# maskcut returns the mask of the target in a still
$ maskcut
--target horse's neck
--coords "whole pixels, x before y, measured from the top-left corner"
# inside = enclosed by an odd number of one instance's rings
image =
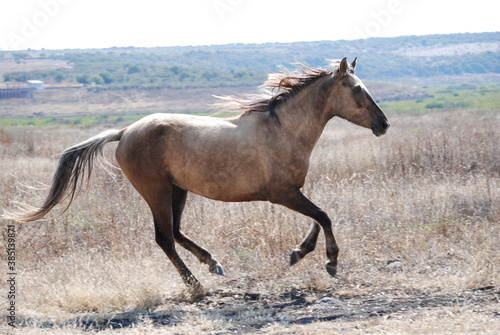
[[[320,96],[318,85],[311,84],[311,87],[307,87],[284,103],[279,109],[277,113],[283,130],[288,134],[300,140],[300,142],[304,147],[304,149],[312,151],[330,118],[325,117],[324,112],[326,97]]]

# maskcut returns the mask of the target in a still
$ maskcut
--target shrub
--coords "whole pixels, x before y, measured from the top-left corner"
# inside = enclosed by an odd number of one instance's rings
[[[427,104],[426,103],[425,108],[430,109],[444,108],[444,103],[434,102],[432,102]]]

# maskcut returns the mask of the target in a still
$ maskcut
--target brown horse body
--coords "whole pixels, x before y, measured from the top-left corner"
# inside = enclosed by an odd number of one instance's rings
[[[301,192],[308,171],[311,154],[326,124],[332,117],[337,116],[371,129],[376,136],[386,133],[389,123],[360,80],[354,75],[355,61],[350,64],[344,59],[332,69],[327,70],[304,67],[297,74],[279,74],[270,78],[267,86],[279,91],[267,99],[249,101],[233,100],[234,105],[246,111],[241,116],[226,119],[174,114],[152,114],[124,129],[108,131],[66,150],[61,158],[53,180],[50,192],[44,205],[34,211],[10,216],[17,220],[30,221],[42,218],[58,203],[68,196],[72,202],[85,172],[90,176],[93,160],[105,144],[112,141],[120,141],[116,150],[116,158],[124,174],[149,205],[154,219],[156,240],[177,269],[187,286],[200,287],[199,283],[176,253],[175,241],[190,251],[214,273],[224,274],[222,266],[204,249],[194,243],[180,231],[180,222],[188,191],[212,199],[231,202],[264,200],[282,205],[315,219],[309,232],[299,247],[291,253],[291,266],[314,249],[321,227],[326,237],[327,271],[333,276],[336,272],[338,247],[333,236],[331,222],[326,213],[309,201]]]

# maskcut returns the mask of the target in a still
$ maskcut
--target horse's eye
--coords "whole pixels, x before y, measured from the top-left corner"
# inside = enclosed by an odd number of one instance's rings
[[[355,86],[352,90],[354,91],[352,92],[359,93],[361,92],[361,87],[359,86]]]

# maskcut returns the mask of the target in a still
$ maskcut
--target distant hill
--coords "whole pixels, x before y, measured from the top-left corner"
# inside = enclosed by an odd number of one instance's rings
[[[5,82],[24,81],[30,79],[41,79],[49,83],[79,83],[103,89],[118,89],[139,88],[143,89],[216,87],[233,86],[253,86],[261,84],[269,73],[278,70],[279,64],[292,69],[295,62],[303,62],[313,66],[326,66],[325,59],[337,59],[347,56],[351,61],[356,55],[359,59],[357,74],[364,79],[398,81],[413,78],[443,78],[447,76],[500,74],[500,32],[485,33],[415,36],[387,38],[371,38],[363,40],[252,44],[239,44],[208,46],[139,48],[134,47],[80,50],[31,50],[20,52],[0,51],[0,69],[2,62],[15,62],[14,70],[2,73]],[[53,67],[57,63],[63,63],[62,67]],[[52,64],[45,69],[43,63]],[[41,67],[32,66],[37,61]]]

